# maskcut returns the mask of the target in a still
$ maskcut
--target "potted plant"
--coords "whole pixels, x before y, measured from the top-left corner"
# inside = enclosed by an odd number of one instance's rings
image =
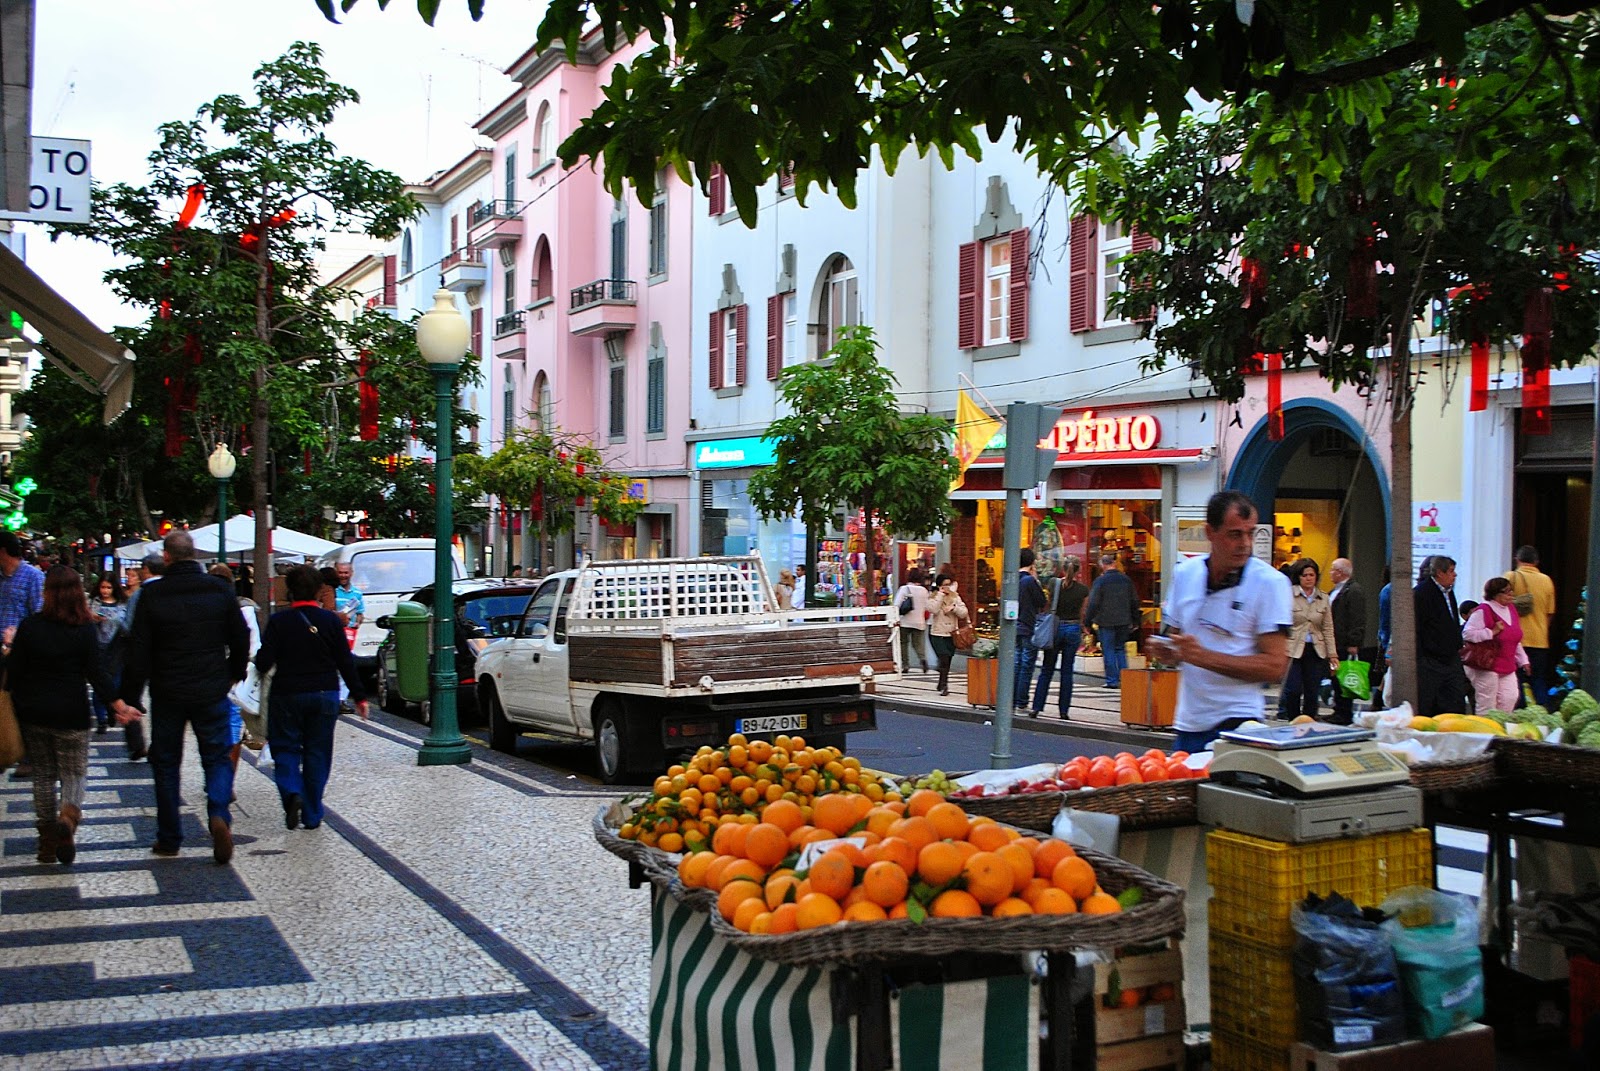
[[[966,666],[967,696],[970,705],[994,707],[996,700],[998,655],[999,647],[998,640],[981,635],[966,654],[967,660]]]

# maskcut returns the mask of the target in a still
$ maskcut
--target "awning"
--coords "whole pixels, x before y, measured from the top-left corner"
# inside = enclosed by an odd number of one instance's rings
[[[0,244],[0,309],[18,312],[43,338],[42,353],[53,363],[86,389],[105,396],[104,422],[110,424],[131,405],[135,355],[94,324],[36,274],[11,250]]]
[[[280,526],[272,529],[272,550],[275,559],[294,558],[316,558],[337,548],[339,544]],[[252,561],[255,533],[255,519],[246,513],[229,517],[224,531],[225,549],[229,556]],[[191,531],[198,559],[215,559],[218,548],[218,526],[214,523]],[[124,560],[140,561],[149,553],[160,553],[163,540],[157,539],[141,544],[137,543],[119,548],[118,556]]]

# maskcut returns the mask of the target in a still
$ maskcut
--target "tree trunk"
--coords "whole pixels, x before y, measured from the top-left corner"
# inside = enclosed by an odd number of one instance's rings
[[[133,494],[136,510],[146,532],[154,533],[157,527],[150,512],[144,488],[142,474],[136,474],[133,479]]]
[[[1394,409],[1391,427],[1391,507],[1390,532],[1391,596],[1390,600],[1392,656],[1389,672],[1394,674],[1393,702],[1410,702],[1415,710],[1417,698],[1417,650],[1412,592],[1416,579],[1411,550],[1412,518],[1412,410],[1414,401],[1410,366],[1411,356],[1409,329],[1395,331],[1393,347],[1388,365]],[[1410,320],[1404,316],[1400,323],[1408,325]]]
[[[252,597],[260,609],[263,624],[271,608],[270,600],[273,571],[271,543],[268,465],[270,454],[270,412],[266,395],[267,375],[265,368],[257,368],[252,375],[254,393],[251,416],[251,442],[252,503],[254,514],[254,549],[252,567]]]
[[[862,507],[863,517],[863,530],[865,541],[865,555],[866,593],[864,605],[872,607],[877,605],[878,586],[876,576],[875,532],[873,522],[872,503],[870,498],[863,501]]]

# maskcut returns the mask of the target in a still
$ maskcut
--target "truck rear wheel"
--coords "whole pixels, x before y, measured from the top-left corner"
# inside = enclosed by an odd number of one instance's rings
[[[493,750],[514,755],[519,734],[506,717],[498,697],[491,689],[485,692],[483,703],[487,709],[490,732],[490,743]]]
[[[637,765],[627,716],[622,704],[613,699],[606,699],[597,704],[594,716],[595,744],[600,775],[606,784],[617,784],[625,782],[627,775]]]

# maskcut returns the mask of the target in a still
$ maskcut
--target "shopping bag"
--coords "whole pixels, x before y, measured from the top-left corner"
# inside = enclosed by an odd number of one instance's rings
[[[1337,674],[1337,682],[1344,694],[1358,699],[1367,700],[1371,698],[1370,675],[1370,663],[1350,658],[1340,662]]]
[[[24,754],[24,748],[10,693],[5,690],[0,690],[0,769],[20,762]]]
[[[1384,914],[1393,916],[1383,924],[1400,968],[1408,1019],[1414,1031],[1426,1039],[1435,1039],[1483,1016],[1485,998],[1480,943],[1481,936],[1476,903],[1467,897],[1411,885],[1392,893],[1381,906]]]

